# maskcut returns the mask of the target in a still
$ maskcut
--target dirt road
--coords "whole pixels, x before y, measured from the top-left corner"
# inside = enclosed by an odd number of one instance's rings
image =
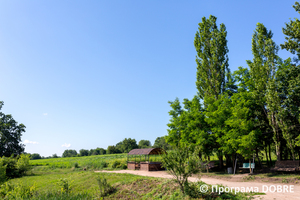
[[[237,187],[241,190],[243,186],[245,188],[258,187],[259,191],[259,192],[263,192],[267,194],[265,195],[256,196],[255,199],[272,200],[300,200],[300,186],[298,185],[293,185],[286,183],[279,184],[277,183],[265,183],[249,181],[250,182],[237,182],[229,181],[213,178],[200,178],[201,181],[212,185],[221,184],[230,188],[233,187]],[[143,176],[155,177],[166,178],[174,178],[165,171],[146,171],[120,170],[118,171],[96,171],[96,172],[119,173],[125,173],[138,175]],[[199,180],[199,179],[194,177],[190,177],[189,180],[190,181],[194,182]],[[285,192],[280,192],[280,188],[284,188],[285,186]]]

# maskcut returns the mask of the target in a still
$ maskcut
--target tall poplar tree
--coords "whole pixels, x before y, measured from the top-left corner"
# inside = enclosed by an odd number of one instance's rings
[[[204,17],[202,18],[202,22],[198,24],[199,26],[198,30],[195,36],[194,43],[197,53],[196,59],[197,67],[197,79],[196,83],[199,97],[203,100],[206,95],[210,96],[214,96],[215,100],[219,98],[217,97],[225,91],[226,80],[226,76],[229,71],[228,64],[228,54],[227,41],[226,39],[227,33],[225,25],[222,22],[219,29],[216,23],[217,18],[211,15],[208,19]]]
[[[300,21],[296,18],[294,21],[292,20],[291,19],[289,23],[286,23],[286,27],[284,29],[283,27],[283,32],[286,36],[285,38],[287,41],[280,45],[282,49],[285,49],[289,51],[293,54],[297,54],[298,58],[295,59],[298,61],[299,61],[300,57]],[[294,8],[300,15],[300,6],[299,2],[295,2]]]
[[[217,17],[210,15],[208,19],[204,17],[202,18],[202,22],[198,24],[199,26],[198,30],[195,35],[194,44],[197,54],[196,58],[197,68],[197,76],[196,85],[198,90],[198,94],[201,99],[204,100],[204,106],[206,110],[209,105],[207,104],[213,104],[213,101],[218,101],[221,95],[226,91],[226,87],[230,74],[228,60],[228,53],[229,51],[227,45],[227,33],[225,25],[221,23],[219,29],[216,23]],[[222,136],[223,131],[214,131],[212,127],[216,126],[223,127],[219,124],[225,121],[223,120],[216,120],[212,121],[208,119],[204,119],[208,121],[211,128],[205,131],[207,133],[216,138]],[[218,152],[219,162],[219,167],[222,168],[223,166],[223,153],[221,149],[221,145],[216,141],[214,145]],[[210,112],[215,112],[218,109],[213,110],[208,111]],[[230,87],[232,87],[232,83],[231,81]],[[210,113],[206,113],[207,116]]]

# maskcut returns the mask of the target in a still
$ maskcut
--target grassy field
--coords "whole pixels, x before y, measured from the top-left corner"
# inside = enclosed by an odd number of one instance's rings
[[[44,159],[36,160],[31,160],[32,169],[28,172],[26,176],[9,180],[0,186],[0,198],[6,196],[6,199],[59,199],[63,200],[68,199],[102,199],[98,179],[106,178],[108,182],[114,189],[112,193],[103,199],[210,199],[212,198],[210,192],[199,197],[199,184],[205,183],[196,183],[193,185],[194,193],[198,195],[198,198],[193,198],[189,196],[185,196],[181,193],[177,184],[173,181],[169,179],[147,177],[143,177],[129,174],[99,173],[94,172],[95,169],[115,169],[122,166],[122,163],[126,162],[127,158],[127,154],[119,154],[115,155],[105,155],[81,157],[61,158]],[[250,197],[245,194],[240,194],[236,195],[230,194],[223,194],[223,196],[215,196],[219,199],[249,199]],[[106,167],[98,163],[107,163]],[[121,163],[116,166],[115,163]],[[82,169],[87,168],[87,170]]]
[[[76,157],[56,158],[45,159],[31,160],[30,163],[33,166],[47,166],[54,169],[55,168],[68,168],[77,167],[89,169],[113,168],[112,165],[115,162],[119,162],[122,164],[126,164],[127,158],[127,154],[109,154],[107,155],[100,155],[90,156]],[[107,167],[103,167],[103,163],[107,163]]]
[[[73,169],[52,169],[46,166],[38,166],[33,168],[33,174],[10,180],[5,184],[17,187],[30,188],[32,193],[29,199],[102,199],[97,182],[97,177],[106,178],[110,184],[114,187],[114,192],[103,199],[181,199],[195,199],[188,196],[184,196],[180,191],[176,183],[169,179],[147,177],[143,177],[129,174],[99,173],[96,173],[92,171],[85,171]],[[250,197],[243,194],[234,195],[232,194],[225,194],[218,199],[249,199]],[[68,194],[62,192],[62,180],[69,183],[70,189]],[[205,196],[202,198],[194,198],[197,199],[211,199]],[[200,187],[194,186],[196,190]],[[12,196],[10,199],[15,199]]]

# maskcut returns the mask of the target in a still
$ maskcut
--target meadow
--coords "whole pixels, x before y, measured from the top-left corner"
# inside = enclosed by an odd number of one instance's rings
[[[211,194],[199,194],[199,184],[205,184],[202,182],[198,183],[194,183],[192,192],[195,196],[193,197],[182,194],[178,186],[173,180],[160,178],[146,177],[128,174],[100,173],[93,172],[96,170],[101,169],[111,170],[109,169],[123,169],[123,165],[127,159],[127,154],[118,154],[116,155],[104,155],[79,157],[43,159],[30,161],[32,168],[24,177],[11,179],[2,184],[0,188],[0,198],[9,199],[86,199],[208,199],[212,198]],[[99,183],[99,179],[106,179],[108,183],[113,188],[109,195],[103,197]],[[216,199],[250,199],[249,194],[240,194],[236,195],[230,194],[225,194],[222,196],[217,196]],[[98,163],[106,163],[105,166]]]

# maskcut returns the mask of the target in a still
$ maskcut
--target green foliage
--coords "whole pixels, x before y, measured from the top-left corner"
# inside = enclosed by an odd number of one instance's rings
[[[298,58],[296,58],[297,62],[300,58],[300,46],[299,42],[300,34],[300,23],[299,19],[295,18],[295,20],[290,20],[290,22],[285,24],[286,26],[287,27],[283,28],[283,32],[286,36],[285,38],[287,41],[280,45],[282,49],[285,49],[289,51],[293,54],[297,53]],[[294,9],[299,13],[300,13],[300,6],[299,2],[295,2],[295,5],[293,5]]]
[[[32,155],[31,153],[31,159],[33,160],[37,159],[41,159],[43,157],[39,156],[41,155],[37,153],[33,153]]]
[[[23,176],[27,171],[31,169],[30,162],[29,164],[30,159],[30,155],[28,154],[21,154],[20,156],[16,157],[10,156],[12,157],[4,157],[0,158],[0,182],[6,179],[9,179]]]
[[[170,122],[166,125],[168,125],[168,135],[164,138],[166,138],[166,142],[170,144],[175,147],[186,146],[184,145],[192,144],[194,147],[197,143],[197,146],[202,146],[199,148],[206,149],[207,151],[211,150],[210,146],[211,144],[209,139],[204,141],[202,139],[207,127],[207,123],[204,120],[205,117],[203,113],[203,110],[199,97],[195,96],[192,100],[184,99],[184,108],[182,108],[177,97],[174,102],[168,102],[173,109],[168,113],[171,117]],[[205,143],[208,142],[209,144]]]
[[[70,194],[73,187],[73,182],[75,181],[71,180],[70,180],[66,178],[62,178],[58,180],[57,185],[59,186],[60,190],[61,193]]]
[[[24,152],[24,146],[21,142],[21,137],[23,132],[25,132],[25,128],[26,128],[23,124],[19,124],[15,121],[11,115],[5,115],[4,113],[0,112],[0,157],[4,156],[8,157],[12,155],[13,154],[18,155]],[[0,101],[0,111],[4,102]]]
[[[151,148],[151,142],[148,140],[140,140],[138,144],[138,148],[142,149],[145,148]]]
[[[103,161],[101,162],[100,163],[100,169],[102,169],[108,167],[108,166],[107,162]]]
[[[108,183],[106,178],[104,177],[99,177],[101,176],[97,177],[97,181],[99,188],[100,196],[103,197],[104,197],[114,192],[115,190],[115,188],[113,187]]]
[[[174,178],[176,182],[179,186],[182,193],[186,193],[186,188],[189,187],[188,178],[199,171],[202,163],[200,161],[194,150],[193,154],[190,149],[186,146],[187,147],[175,148],[173,149],[175,150],[170,151],[166,154],[162,154],[162,163],[163,165]]]
[[[108,146],[107,151],[106,153],[109,154],[114,154],[121,153],[121,151],[117,148],[115,147],[117,146],[112,145],[114,146]]]
[[[0,158],[0,184],[5,181],[6,181],[6,165],[4,165],[3,159]]]
[[[217,18],[211,15],[207,20],[205,17],[203,17],[195,36],[194,43],[195,48],[197,52],[196,60],[197,66],[197,79],[196,83],[198,91],[198,94],[201,99],[204,99],[205,95],[213,96],[217,99],[219,94],[221,94],[225,91],[226,79],[226,75],[229,71],[228,66],[228,57],[227,38],[226,40],[227,34],[226,28],[224,24],[220,24],[220,28],[219,29],[216,23]]]
[[[65,150],[62,155],[62,157],[73,157],[77,156],[77,151],[75,150]]]
[[[106,150],[102,148],[99,148],[99,147],[95,149],[91,149],[89,152],[89,155],[102,155],[106,154]]]
[[[79,151],[79,155],[82,156],[88,156],[89,154],[89,150],[81,149]]]
[[[26,154],[28,155],[24,154],[21,154],[16,164],[16,168],[18,169],[19,176],[21,176],[25,174],[25,173],[31,169],[30,162],[29,164],[30,159],[30,155]]]
[[[0,197],[3,199],[29,199],[33,197],[36,191],[36,185],[34,184],[31,186],[24,185],[19,183],[20,184],[11,184],[7,182],[0,186]]]
[[[113,168],[118,168],[118,165],[119,167],[121,163],[119,162],[121,161],[116,160],[114,162],[113,160],[112,167]]]
[[[153,148],[161,148],[165,150],[169,150],[171,148],[169,144],[167,142],[166,144],[165,136],[161,137],[157,137],[154,143]]]
[[[73,168],[79,168],[79,165],[76,161],[73,166],[75,167]]]
[[[127,138],[125,138],[125,139],[117,144],[116,143],[116,148],[120,150],[123,153],[127,153],[133,149],[139,148],[138,147],[138,146],[135,139]]]

